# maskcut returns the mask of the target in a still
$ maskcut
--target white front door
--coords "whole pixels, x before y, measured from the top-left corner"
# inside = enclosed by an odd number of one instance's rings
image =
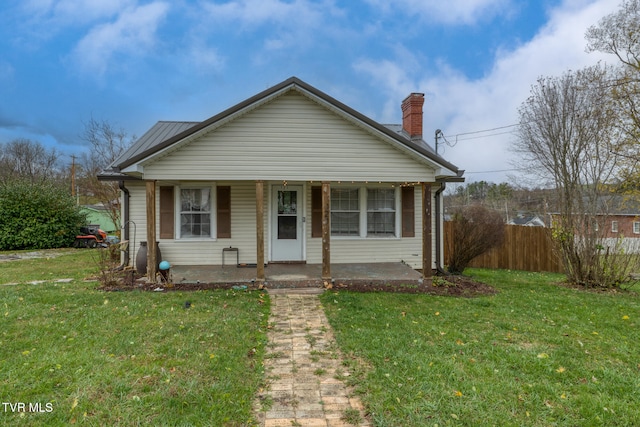
[[[288,185],[286,186],[274,186],[272,191],[271,206],[272,211],[271,232],[271,261],[300,261],[304,260],[304,234],[303,207],[304,204],[302,186],[296,185]]]

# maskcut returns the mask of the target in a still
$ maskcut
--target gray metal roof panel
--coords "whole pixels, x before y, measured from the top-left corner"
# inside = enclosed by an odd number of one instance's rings
[[[117,165],[146,151],[151,149],[162,142],[198,124],[200,122],[186,121],[160,121],[155,124],[136,141],[133,145],[114,161],[113,166]]]
[[[189,136],[246,108],[272,95],[289,88],[297,88],[319,98],[345,113],[389,136],[402,144],[451,170],[461,175],[461,171],[454,165],[435,153],[433,149],[427,144],[414,142],[401,132],[397,131],[396,125],[391,128],[380,124],[294,76],[286,80],[251,97],[201,122],[159,122],[146,133],[112,165],[115,170],[119,171],[180,141]],[[168,129],[168,123],[181,123],[182,127],[177,125],[164,135],[163,131]]]

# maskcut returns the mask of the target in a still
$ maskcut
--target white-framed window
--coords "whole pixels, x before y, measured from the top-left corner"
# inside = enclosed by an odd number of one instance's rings
[[[398,188],[365,186],[359,187],[331,187],[331,235],[339,237],[382,238],[398,237],[398,221],[399,197],[397,193]]]
[[[212,188],[207,186],[185,186],[179,188],[178,207],[179,211],[178,222],[179,238],[209,238],[214,237],[212,233],[213,208],[212,197]]]
[[[359,188],[331,188],[331,234],[335,236],[360,236],[360,213]]]
[[[618,221],[612,221],[611,226],[611,231],[615,233],[619,232],[618,231]]]
[[[367,236],[378,237],[395,237],[396,233],[396,204],[395,189],[391,188],[369,188],[367,191]]]
[[[634,221],[633,224],[633,233],[636,234],[640,234],[640,222],[636,221]]]

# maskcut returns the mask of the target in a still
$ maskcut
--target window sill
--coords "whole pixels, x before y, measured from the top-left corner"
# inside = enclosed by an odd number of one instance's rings
[[[366,237],[358,236],[331,236],[331,240],[359,240],[363,241],[378,240],[400,240],[403,238],[396,236],[390,236],[386,237],[380,236],[370,236],[372,237],[364,236]]]
[[[176,242],[212,242],[217,241],[217,238],[211,237],[196,237],[192,238],[188,237],[182,237],[180,238],[174,238],[173,241]],[[172,240],[170,239],[165,239],[168,240]]]

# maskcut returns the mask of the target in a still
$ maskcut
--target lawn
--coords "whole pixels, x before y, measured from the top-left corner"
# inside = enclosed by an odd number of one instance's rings
[[[612,293],[595,293],[558,286],[560,275],[504,271],[468,270],[473,277],[497,287],[500,294],[469,299],[423,295],[334,292],[324,294],[321,298],[340,347],[346,356],[345,365],[353,374],[350,380],[357,388],[376,426],[616,426],[639,426],[640,421],[640,297],[634,292]]]
[[[595,293],[558,286],[560,275],[502,271],[468,270],[475,278],[498,288],[498,295],[466,298],[380,293],[327,292],[320,297],[346,359],[344,363],[376,426],[494,425],[503,426],[640,426],[640,298],[635,292]],[[158,293],[150,292],[105,292],[97,290],[98,283],[83,280],[95,273],[97,263],[92,250],[48,251],[45,258],[0,263],[0,315],[3,319],[0,337],[0,425],[153,425],[164,426],[199,425],[241,426],[254,424],[251,405],[257,390],[264,384],[263,361],[269,310],[269,298],[258,292],[211,291]],[[21,403],[32,410],[12,412]],[[71,282],[55,282],[62,277]]]
[[[0,425],[112,425],[117,426],[154,425],[158,426],[211,425],[229,426],[252,425],[252,401],[263,380],[263,359],[270,300],[265,295],[257,292],[212,291],[155,293],[134,291],[109,293],[97,290],[98,283],[82,280],[96,271],[92,250],[66,251],[60,255],[54,250],[50,258],[4,262],[0,263],[0,315],[2,319],[0,338]],[[60,278],[71,278],[72,282],[54,282]],[[14,412],[23,403],[28,410]]]

